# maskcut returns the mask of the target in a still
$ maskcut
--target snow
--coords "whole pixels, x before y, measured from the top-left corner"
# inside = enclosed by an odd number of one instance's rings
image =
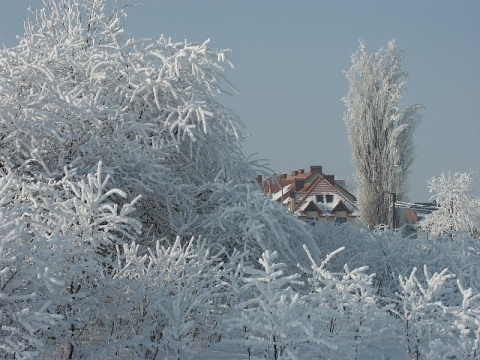
[[[243,349],[233,347],[226,344],[218,343],[219,344],[210,345],[209,347],[203,346],[200,344],[196,345],[188,352],[191,357],[196,360],[203,360],[201,359],[210,360],[238,360],[249,359],[247,351]]]
[[[283,197],[284,203],[287,199],[288,202],[288,197],[286,194],[290,191],[293,186],[292,184],[288,184],[290,185],[285,186],[279,191],[273,194],[272,195],[272,200],[275,201],[281,200]]]

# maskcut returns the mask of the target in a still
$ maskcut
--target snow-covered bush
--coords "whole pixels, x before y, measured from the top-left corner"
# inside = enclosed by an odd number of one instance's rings
[[[15,180],[12,175],[0,178],[0,325],[0,354],[2,358],[28,359],[36,357],[45,347],[51,329],[61,324],[61,317],[55,314],[52,301],[42,299],[45,293],[52,297],[58,294],[58,287],[63,283],[53,275],[44,260],[36,258],[30,251],[30,245],[33,240],[28,221],[23,217],[32,210],[25,204],[14,201],[15,195]]]
[[[440,273],[445,267],[458,276],[466,287],[480,288],[480,270],[478,259],[480,252],[480,243],[473,237],[465,233],[458,233],[454,241],[448,236],[437,237],[430,239],[414,239],[402,237],[401,232],[388,230],[384,231],[371,231],[360,225],[350,225],[337,226],[323,222],[312,228],[313,235],[322,251],[319,258],[334,251],[340,247],[346,248],[330,260],[329,269],[334,272],[342,272],[346,263],[352,268],[368,265],[370,273],[377,275],[372,279],[380,297],[394,298],[399,289],[399,276],[408,277],[414,268],[423,269],[426,264],[430,272]]]
[[[396,345],[396,349],[402,348],[393,334],[400,323],[390,315],[394,304],[382,305],[377,299],[373,285],[373,274],[367,275],[366,267],[350,270],[346,264],[343,273],[333,273],[326,268],[330,260],[344,249],[339,249],[326,257],[318,266],[311,253],[305,248],[311,266],[301,266],[304,276],[308,279],[308,284],[300,280],[301,275],[293,272],[284,264],[275,261],[278,256],[276,252],[265,251],[259,261],[261,269],[250,266],[243,266],[241,271],[237,271],[238,277],[242,277],[245,285],[239,288],[246,295],[241,298],[225,322],[227,335],[238,335],[229,341],[245,347],[249,355],[260,355],[271,359],[286,358],[303,358],[320,356],[346,358],[359,358],[381,354],[388,354],[388,349],[382,349],[382,344],[386,342]],[[238,278],[229,281],[234,285]]]
[[[477,289],[475,293],[472,288],[464,288],[459,280],[457,280],[457,285],[462,297],[462,305],[446,307],[443,311],[450,317],[451,321],[449,325],[443,329],[443,334],[431,344],[429,353],[426,356],[432,359],[443,357],[444,358],[474,358],[478,357],[480,349],[480,294]]]
[[[34,181],[18,180],[13,184],[11,200],[13,206],[23,206],[23,210],[17,219],[25,228],[25,236],[18,238],[16,247],[22,248],[24,260],[29,266],[37,266],[39,271],[43,268],[48,268],[51,275],[62,280],[63,286],[53,293],[45,290],[36,290],[36,296],[46,302],[51,302],[55,309],[55,314],[61,316],[64,321],[48,330],[48,336],[56,346],[67,346],[70,357],[83,341],[89,341],[90,332],[104,322],[104,316],[109,305],[109,298],[119,298],[122,293],[109,282],[113,275],[112,263],[116,260],[112,251],[115,247],[132,240],[140,230],[140,223],[129,216],[135,209],[134,204],[138,199],[125,203],[120,207],[111,200],[113,198],[126,196],[120,189],[109,188],[110,176],[103,176],[101,162],[94,173],[90,173],[85,176],[78,176],[75,171],[67,171],[60,180],[46,180],[39,178]],[[22,286],[29,291],[35,291],[34,284]],[[18,277],[20,282],[28,280]]]
[[[447,269],[431,275],[425,265],[423,277],[418,275],[415,267],[408,277],[400,278],[401,290],[398,295],[396,310],[392,310],[401,320],[403,324],[403,334],[405,345],[411,358],[422,359],[465,359],[477,357],[480,343],[480,295],[477,290],[463,287],[460,280],[454,281],[455,275],[450,273]]]
[[[398,295],[398,305],[397,309],[392,311],[399,317],[403,323],[404,338],[410,356],[417,359],[424,358],[433,340],[441,338],[442,332],[449,329],[453,324],[449,323],[446,315],[443,310],[443,306],[448,306],[451,297],[452,287],[447,284],[456,275],[450,274],[446,268],[441,272],[430,275],[426,266],[424,268],[424,280],[420,280],[417,274],[417,268],[414,268],[409,276],[404,278],[400,277],[400,287],[401,291]]]
[[[295,285],[300,285],[298,274],[284,275],[285,263],[274,263],[279,253],[266,250],[259,260],[262,270],[251,267],[245,267],[243,281],[249,286],[255,288],[251,292],[252,297],[248,298],[236,306],[241,310],[241,316],[238,320],[245,330],[245,347],[263,351],[265,358],[271,359],[290,358],[295,358],[302,343],[306,343],[304,327],[309,325],[303,322],[305,318],[303,300],[300,294],[295,292],[290,286]]]
[[[478,259],[480,252],[480,243],[467,232],[456,232],[454,238],[448,235],[426,239],[412,239],[402,237],[400,232],[387,230],[370,231],[360,226],[336,226],[324,223],[312,228],[313,235],[321,245],[322,253],[335,252],[335,256],[328,259],[328,274],[344,272],[345,263],[351,268],[368,265],[369,273],[376,275],[370,278],[371,283],[370,290],[379,306],[391,314],[392,319],[378,324],[378,329],[385,331],[388,336],[393,328],[401,336],[387,341],[395,346],[396,351],[403,351],[410,356],[424,358],[447,358],[446,354],[463,358],[474,356],[476,343],[480,340],[477,330],[477,295],[479,287],[480,263]],[[419,276],[416,269],[424,269],[423,276]],[[369,308],[368,314],[381,314]],[[335,250],[340,246],[345,248],[341,253]],[[353,319],[356,315],[345,315],[347,319]],[[333,286],[332,281],[326,281],[327,286]],[[433,341],[436,336],[439,340]],[[454,276],[458,282],[453,281]]]
[[[308,282],[311,287],[309,298],[309,304],[313,308],[312,317],[312,323],[317,334],[322,334],[322,338],[329,340],[337,346],[334,352],[330,349],[329,357],[336,357],[353,359],[367,357],[373,357],[387,354],[388,350],[382,349],[382,344],[393,342],[396,321],[389,316],[389,312],[392,308],[392,304],[382,305],[379,301],[373,280],[376,274],[367,274],[368,267],[364,266],[351,270],[346,263],[342,272],[335,272],[327,269],[329,263],[345,249],[340,248],[327,255],[319,265],[305,246],[310,259],[310,268],[301,266],[308,276]]]
[[[148,249],[147,253],[142,252],[140,246],[134,243],[125,244],[122,251],[125,263],[115,277],[124,290],[122,305],[125,312],[119,312],[113,330],[117,338],[115,345],[119,350],[127,346],[134,353],[136,358],[154,358],[158,356],[179,359],[183,359],[190,344],[195,339],[206,340],[220,330],[215,326],[220,322],[221,308],[217,299],[223,294],[220,290],[222,272],[224,265],[220,258],[224,249],[219,249],[215,252],[208,246],[206,241],[192,238],[188,243],[182,245],[182,239],[178,236],[173,244],[165,246],[158,242],[155,249]]]

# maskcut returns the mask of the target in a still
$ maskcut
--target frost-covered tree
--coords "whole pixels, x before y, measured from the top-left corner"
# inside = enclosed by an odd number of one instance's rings
[[[418,111],[422,107],[417,104],[405,107],[399,106],[405,89],[405,83],[401,80],[409,74],[402,69],[403,56],[393,39],[386,48],[369,54],[365,42],[361,41],[357,52],[352,54],[352,67],[344,73],[349,83],[349,93],[343,100],[347,109],[344,117],[356,172],[356,179],[358,186],[357,198],[363,222],[370,227],[380,224],[390,224],[393,194],[400,200],[405,198],[407,189],[407,175],[414,158],[413,133],[419,121]]]
[[[18,45],[0,52],[0,79],[2,86],[0,97],[1,165],[3,172],[57,178],[62,176],[64,167],[75,168],[78,174],[87,174],[101,159],[105,172],[115,175],[116,185],[133,198],[142,193],[144,199],[138,208],[141,221],[149,224],[151,233],[166,235],[184,232],[186,227],[194,225],[197,215],[195,211],[209,194],[201,191],[195,186],[218,179],[225,181],[242,179],[249,172],[239,148],[241,122],[231,111],[216,101],[215,95],[225,92],[222,62],[228,62],[227,52],[210,49],[208,41],[200,44],[176,43],[164,37],[154,41],[135,40],[124,32],[125,13],[123,8],[110,8],[103,0],[44,0],[44,8],[35,12],[34,19],[28,22]]]
[[[309,348],[308,343],[314,339],[311,323],[313,319],[308,320],[309,312],[305,310],[309,307],[303,296],[291,288],[304,284],[299,280],[300,274],[289,275],[284,273],[286,269],[286,264],[274,262],[278,256],[278,252],[271,252],[267,250],[262,255],[259,261],[261,268],[245,267],[243,280],[246,284],[245,290],[250,291],[250,296],[236,306],[241,310],[241,317],[233,320],[239,325],[243,326],[245,330],[244,344],[248,349],[252,348],[257,351],[263,352],[263,356],[268,359],[293,359],[300,358],[300,354],[307,356]]]
[[[102,161],[104,173],[112,175],[111,188],[121,189],[127,196],[113,199],[120,208],[127,199],[143,198],[136,205],[135,218],[144,225],[139,241],[154,247],[158,238],[174,238],[178,235],[187,242],[192,236],[203,235],[208,241],[220,243],[228,248],[241,247],[256,248],[250,254],[257,257],[274,243],[280,254],[298,261],[292,242],[302,237],[314,248],[307,231],[290,216],[280,216],[279,209],[269,205],[255,191],[253,164],[247,161],[240,150],[243,139],[241,122],[233,112],[218,101],[218,96],[232,89],[224,74],[224,64],[231,65],[227,50],[213,50],[207,41],[202,43],[176,42],[162,35],[158,40],[137,40],[125,31],[126,7],[110,7],[104,0],[44,0],[44,7],[34,13],[17,45],[0,51],[0,167],[3,174],[11,173],[37,181],[57,181],[63,177],[65,168],[81,177],[89,173]]]
[[[472,189],[472,184],[475,172],[468,172],[466,173],[456,173],[453,175],[443,173],[438,177],[434,177],[428,181],[429,191],[434,194],[430,199],[435,201],[438,207],[437,210],[426,216],[421,226],[433,236],[438,236],[445,233],[451,234],[454,232],[465,231],[473,235],[478,234],[480,227],[480,199],[475,198]]]

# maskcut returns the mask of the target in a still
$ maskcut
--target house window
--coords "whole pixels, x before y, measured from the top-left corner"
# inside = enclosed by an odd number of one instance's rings
[[[313,225],[317,222],[317,219],[313,217],[307,217],[306,220],[307,223]]]
[[[321,195],[316,195],[316,202],[319,203],[323,203],[324,201],[323,194],[319,194]]]
[[[347,218],[345,217],[336,217],[335,222],[337,224],[342,224],[347,222]]]
[[[333,201],[333,195],[326,195],[326,202],[328,203],[332,203]]]

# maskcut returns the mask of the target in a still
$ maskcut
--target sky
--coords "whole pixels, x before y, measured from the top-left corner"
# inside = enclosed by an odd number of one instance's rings
[[[324,173],[353,182],[355,172],[343,117],[346,109],[341,99],[348,94],[348,83],[342,71],[351,67],[351,54],[357,50],[360,38],[365,41],[370,52],[385,46],[393,37],[406,56],[402,66],[411,74],[405,81],[407,90],[401,103],[404,107],[417,102],[425,107],[421,112],[422,120],[414,135],[416,158],[408,177],[410,185],[409,200],[413,202],[429,201],[430,196],[427,181],[434,176],[450,172],[480,171],[480,113],[477,107],[480,95],[480,1],[470,0],[410,0],[398,1],[376,0],[351,1],[297,0],[138,0],[139,5],[128,9],[129,18],[125,28],[136,38],[158,38],[162,33],[176,41],[202,42],[210,38],[210,46],[219,49],[230,49],[235,68],[226,70],[226,76],[240,92],[232,97],[222,95],[219,101],[231,107],[241,118],[245,126],[243,132],[247,137],[243,145],[244,155],[265,160],[272,172],[286,173],[313,165],[322,165]],[[23,22],[28,16],[27,5],[40,6],[40,0],[0,0],[0,45],[11,47],[17,43],[16,35],[23,33]],[[480,196],[480,174],[476,174],[474,185],[475,196]]]

